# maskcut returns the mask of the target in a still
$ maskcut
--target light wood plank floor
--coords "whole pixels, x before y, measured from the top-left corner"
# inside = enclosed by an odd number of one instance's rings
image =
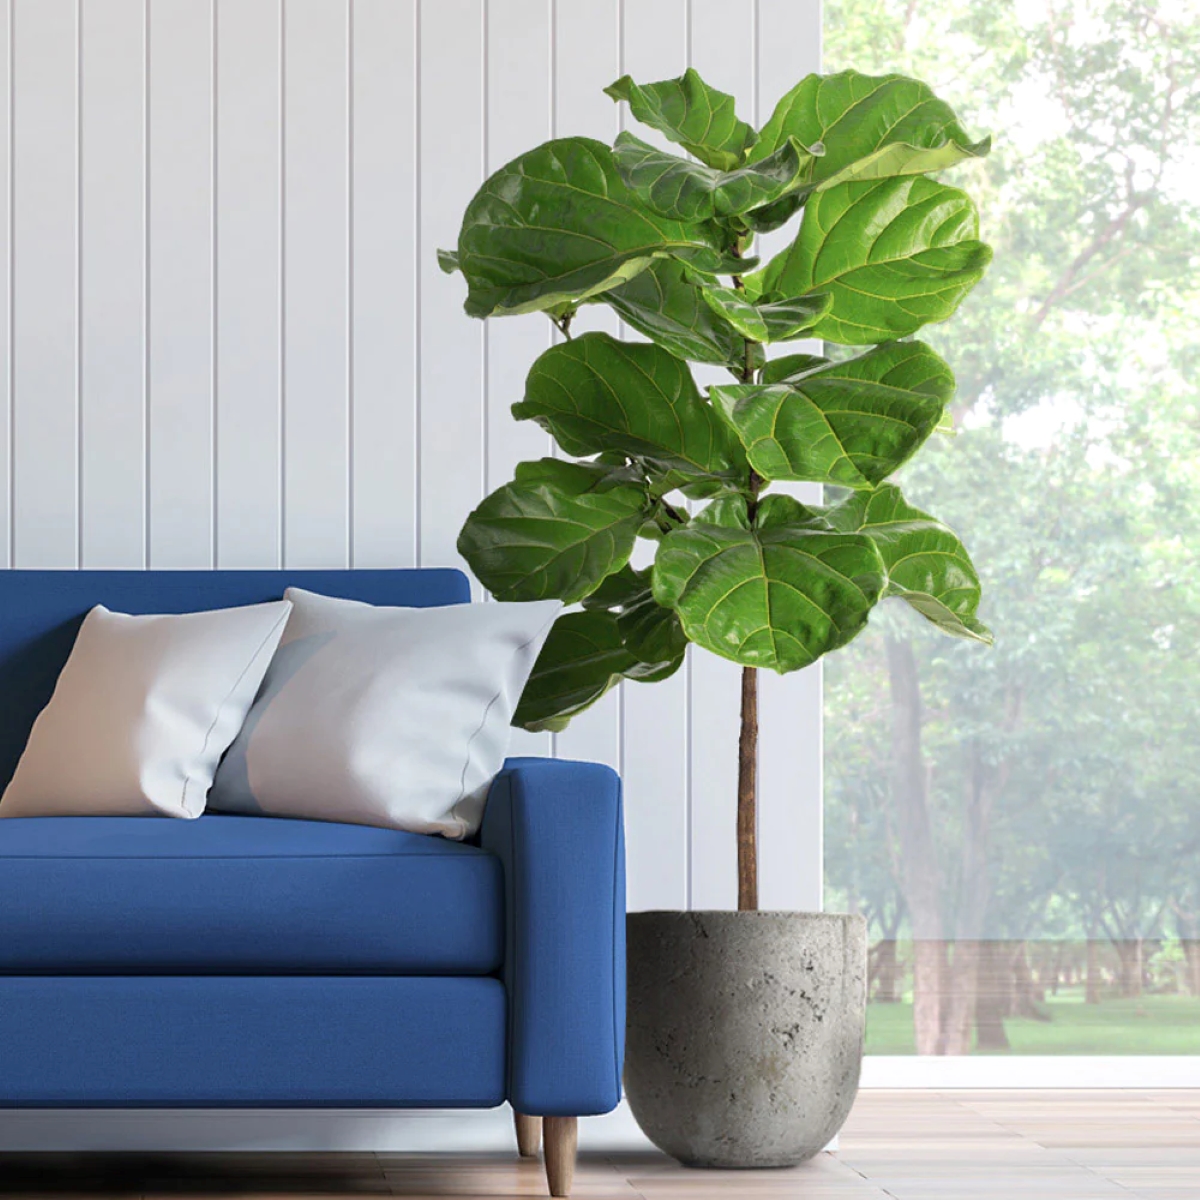
[[[1200,1200],[1200,1091],[1021,1092],[867,1092],[862,1095],[842,1135],[839,1150],[789,1172],[688,1172],[658,1154],[582,1155],[574,1193],[581,1200],[741,1200],[857,1200],[1060,1200]],[[42,1199],[96,1196],[157,1199],[168,1197],[251,1197],[255,1200],[383,1195],[488,1200],[546,1196],[541,1164],[519,1160],[513,1156],[265,1155],[211,1155],[139,1157],[0,1156],[0,1195]]]

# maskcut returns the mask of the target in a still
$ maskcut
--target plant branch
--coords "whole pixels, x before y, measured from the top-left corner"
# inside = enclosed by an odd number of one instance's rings
[[[741,680],[741,724],[739,744],[739,765],[737,811],[738,911],[758,911],[757,848],[758,700],[757,668],[743,666]]]

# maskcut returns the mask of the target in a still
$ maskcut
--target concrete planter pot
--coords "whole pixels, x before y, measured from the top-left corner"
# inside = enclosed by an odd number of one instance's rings
[[[843,1125],[858,1090],[865,1022],[867,962],[866,924],[861,917],[826,914],[754,912],[646,912],[628,916],[628,1030],[624,1086],[637,1123],[656,1146],[688,1166],[720,1168],[762,1168],[795,1166],[822,1150]]]

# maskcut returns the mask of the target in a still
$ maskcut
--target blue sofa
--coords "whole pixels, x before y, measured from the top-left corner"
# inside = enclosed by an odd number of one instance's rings
[[[290,819],[207,814],[198,819],[71,817],[0,820],[0,1107],[492,1107],[508,1101],[517,1113],[523,1153],[534,1153],[542,1117],[552,1194],[569,1194],[577,1116],[609,1112],[619,1100],[624,1030],[624,891],[621,793],[616,774],[598,765],[525,758],[510,760],[492,788],[480,836],[469,844],[378,828]],[[452,570],[124,572],[0,571],[0,788],[8,784],[36,715],[47,702],[85,611],[97,603],[128,613],[180,612],[247,604],[280,597],[287,585],[378,604],[426,606],[468,602],[467,580]]]

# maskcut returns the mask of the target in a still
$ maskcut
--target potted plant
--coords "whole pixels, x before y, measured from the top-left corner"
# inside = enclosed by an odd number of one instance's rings
[[[860,918],[757,911],[756,849],[757,670],[797,671],[855,638],[880,600],[897,596],[948,635],[990,641],[976,615],[981,586],[967,553],[952,530],[908,503],[889,478],[946,420],[955,382],[949,365],[914,335],[924,324],[948,319],[991,261],[970,196],[932,176],[987,152],[924,83],[899,76],[811,75],[795,85],[759,132],[737,117],[733,101],[690,70],[678,79],[640,85],[625,76],[606,91],[689,157],[623,132],[612,147],[587,138],[559,138],[525,153],[487,179],[466,210],[457,249],[440,258],[468,281],[467,314],[479,318],[545,312],[562,336],[533,363],[514,416],[546,428],[565,456],[524,463],[466,519],[458,547],[482,583],[501,601],[559,598],[574,607],[556,622],[520,703],[515,723],[532,730],[560,729],[622,679],[651,683],[678,670],[689,642],[742,665],[737,827],[738,912],[631,914],[627,1088],[636,1118],[655,1143],[688,1164],[739,1167],[795,1164],[819,1150],[845,1120],[858,1083],[865,1005],[865,930]],[[576,331],[576,316],[589,305],[608,305],[641,339]],[[752,256],[755,236],[796,221],[795,237],[763,266]],[[807,506],[771,485],[797,480],[829,485],[828,503]],[[725,367],[731,380],[702,389],[692,377],[689,362]],[[652,564],[636,570],[629,561],[639,537],[655,544]],[[799,338],[824,343],[824,352],[770,353]]]

